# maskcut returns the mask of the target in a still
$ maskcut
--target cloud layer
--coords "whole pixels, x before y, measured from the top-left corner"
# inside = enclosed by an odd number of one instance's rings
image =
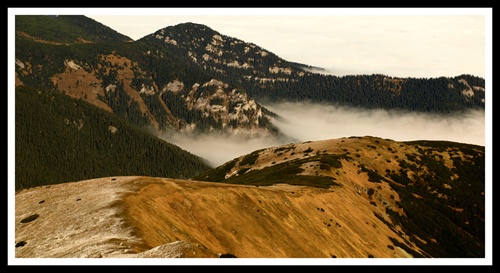
[[[471,111],[449,116],[433,114],[395,111],[358,109],[327,105],[300,103],[280,103],[282,104],[266,105],[267,108],[284,117],[285,121],[276,120],[274,123],[285,133],[303,141],[367,135],[393,139],[398,141],[419,140],[445,140],[485,146],[485,111]]]
[[[328,105],[288,102],[290,103],[270,104],[264,106],[282,117],[273,121],[290,139],[275,138],[271,137],[223,136],[215,134],[208,134],[197,136],[175,133],[166,134],[161,137],[182,148],[207,160],[213,168],[242,155],[247,154],[259,149],[286,144],[292,142],[297,142],[321,140],[355,136],[372,136],[391,139],[398,141],[425,140],[443,140],[485,146],[485,111],[471,111],[452,116],[394,111],[357,109]]]

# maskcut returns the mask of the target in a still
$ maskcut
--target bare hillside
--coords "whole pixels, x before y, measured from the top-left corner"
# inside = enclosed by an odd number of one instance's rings
[[[88,257],[148,257],[148,255],[162,257],[217,257],[221,254],[232,254],[238,257],[288,257],[292,258],[311,257],[403,257],[410,256],[403,250],[394,246],[388,237],[400,237],[375,217],[369,204],[362,207],[356,205],[356,199],[363,198],[354,191],[341,188],[327,190],[308,187],[281,185],[260,187],[146,177],[110,177],[78,182],[61,184],[25,190],[16,195],[16,257]],[[179,241],[190,245],[186,253],[173,252]]]
[[[435,244],[446,249],[447,240],[422,229],[425,233],[416,232],[404,219],[419,223],[410,206],[403,205],[408,201],[417,202],[407,196],[402,196],[401,186],[411,188],[410,183],[421,183],[419,172],[433,174],[433,169],[424,167],[406,172],[409,184],[396,186],[402,182],[396,178],[403,165],[396,163],[404,157],[411,166],[411,159],[425,154],[422,148],[392,141],[367,137],[302,143],[259,151],[251,167],[241,164],[243,156],[226,169],[234,175],[239,176],[280,164],[298,164],[294,160],[311,157],[309,161],[298,161],[303,171],[295,177],[333,178],[331,186],[297,185],[282,183],[271,185],[250,185],[138,176],[120,177],[108,177],[21,190],[15,196],[15,258],[156,258],[174,257],[209,258],[227,257],[248,258],[407,258],[436,257],[433,253],[420,247]],[[433,148],[433,157],[449,170],[455,168],[453,159],[471,157],[458,150]],[[426,191],[433,192],[437,198],[452,200],[450,188],[460,188],[461,179],[456,175],[448,178],[451,182],[438,189],[428,182]],[[473,205],[462,203],[464,207],[454,207],[450,209],[468,217],[466,225],[472,226],[477,220],[471,218],[467,212]],[[340,166],[335,162],[314,156],[338,153],[352,151],[347,157],[340,157]],[[439,220],[443,227],[459,216],[449,215]],[[417,200],[428,197],[416,191],[412,196]],[[483,184],[482,203],[474,206],[484,206],[484,180]],[[259,173],[254,173],[254,179],[260,178]],[[435,213],[429,210],[429,220]]]

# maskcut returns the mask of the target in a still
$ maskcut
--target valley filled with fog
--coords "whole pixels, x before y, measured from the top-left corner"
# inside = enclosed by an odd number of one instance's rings
[[[263,105],[281,117],[272,121],[288,138],[229,136],[222,136],[218,134],[206,134],[202,136],[195,136],[178,133],[172,133],[159,136],[166,140],[186,150],[207,160],[212,167],[218,166],[239,156],[264,148],[295,142],[311,141],[356,136],[371,136],[390,139],[398,141],[425,140],[443,140],[485,146],[485,112],[477,110],[470,111],[453,115],[444,115],[381,110],[372,110],[348,108],[339,106],[289,102],[276,104],[269,104]]]

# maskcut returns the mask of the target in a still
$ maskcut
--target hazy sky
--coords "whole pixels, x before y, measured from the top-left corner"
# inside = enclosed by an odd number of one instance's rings
[[[324,68],[334,75],[381,73],[391,76],[410,77],[435,77],[468,74],[485,77],[487,64],[485,60],[489,60],[492,30],[492,9],[482,8],[351,8],[169,8],[36,8],[32,9],[19,9],[18,14],[80,14],[85,15],[133,39],[139,39],[160,29],[181,23],[190,22],[203,24],[222,34],[258,45],[286,60]]]
[[[170,9],[149,10],[140,15],[136,11],[126,16],[110,15],[109,11],[86,11],[84,14],[134,39],[138,39],[165,27],[187,22],[204,24],[222,34],[256,44],[286,60],[322,67],[336,75],[381,73],[392,76],[411,77],[425,77],[456,76],[462,74],[469,74],[485,77],[485,52],[486,16],[475,9],[455,11],[434,9],[418,11],[414,9],[399,10],[361,9],[268,9]]]

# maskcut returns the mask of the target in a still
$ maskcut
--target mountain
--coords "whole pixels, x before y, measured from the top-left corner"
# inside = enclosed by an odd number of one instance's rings
[[[129,123],[125,120],[82,100],[77,100],[60,93],[23,86],[16,89],[15,100],[15,131],[15,174],[15,190],[33,187],[114,175],[145,175],[178,178],[188,178],[210,169],[205,160],[157,137],[139,127]]]
[[[267,102],[310,101],[338,105],[438,113],[444,115],[471,109],[484,109],[485,80],[471,75],[426,79],[396,78],[385,75],[329,76],[311,72],[312,67],[287,61],[256,45],[223,35],[203,25],[188,23],[164,28],[135,41],[85,16],[16,16],[15,57],[16,133],[15,254],[17,258],[54,257],[199,257],[400,258],[485,258],[485,147],[445,141],[422,141],[401,142],[369,136],[302,142],[261,149],[238,157],[215,168],[208,167],[202,159],[158,138],[155,134],[173,131],[189,134],[235,134],[285,137],[272,122],[281,117],[262,106]]]
[[[402,142],[366,136],[296,143],[259,150],[237,158],[198,177],[209,181],[176,179],[145,176],[114,176],[26,189],[16,192],[15,233],[15,257],[20,258],[132,258],[171,257],[213,258],[224,257],[251,258],[485,258],[485,204],[484,147],[444,141],[422,141]]]
[[[449,113],[466,109],[485,109],[485,84],[484,79],[471,75],[459,75],[449,78],[444,77],[434,78],[401,78],[378,74],[370,75],[356,75],[340,77],[310,72],[322,69],[284,60],[257,45],[224,35],[204,25],[192,23],[185,23],[159,30],[142,38],[137,42],[145,42],[162,45],[178,55],[229,82],[242,86],[250,96],[261,102],[306,101],[336,104],[373,109],[397,109],[424,112]]]
[[[401,229],[411,237],[413,242],[432,257],[461,257],[474,256],[484,251],[484,204],[485,168],[484,147],[443,141],[423,141],[401,142],[371,137],[352,137],[341,139],[300,143],[258,150],[254,152],[237,158],[193,179],[206,181],[257,186],[268,186],[283,183],[300,186],[310,186],[328,189],[347,188],[364,197],[366,202],[380,209],[374,209],[375,216],[392,220],[387,224],[396,229]]]
[[[166,27],[133,42],[109,28],[84,16],[16,16],[16,65],[15,70],[16,86],[42,87],[84,100],[126,119],[139,126],[151,126],[160,132],[172,130],[179,132],[198,133],[212,132],[226,134],[246,132],[267,136],[283,136],[272,122],[278,116],[261,105],[269,102],[292,101],[308,101],[366,108],[399,109],[425,112],[452,113],[469,109],[485,109],[485,80],[471,75],[461,75],[451,78],[444,77],[427,79],[411,78],[396,78],[384,75],[366,75],[338,77],[309,72],[313,67],[284,60],[257,45],[226,36],[204,25],[189,23]]]
[[[32,40],[40,43],[44,43],[56,45],[66,45],[92,43],[117,43],[132,42],[133,40],[129,37],[119,33],[111,28],[107,27],[92,19],[82,15],[31,15],[27,16],[18,14],[15,18],[16,32],[16,39],[23,39]]]
[[[16,86],[28,86],[61,92],[71,97],[84,100],[98,107],[128,120],[135,125],[153,127],[159,132],[172,130],[180,132],[199,133],[203,132],[230,133],[245,131],[273,136],[279,134],[278,130],[271,122],[271,118],[276,115],[264,108],[239,87],[220,80],[173,52],[167,50],[162,46],[155,46],[148,43],[131,42],[105,26],[83,16],[79,16],[74,19],[78,24],[69,24],[67,17],[40,16],[45,20],[28,16],[16,16],[16,27]],[[83,39],[89,42],[63,44],[61,40],[79,41]],[[102,34],[94,37],[87,36],[98,28]],[[46,21],[51,22],[44,28],[32,26]],[[81,31],[82,26],[89,26],[86,32]],[[76,39],[73,35],[83,35],[82,39]],[[58,29],[69,29],[59,34]],[[46,27],[53,31],[47,35]],[[71,32],[72,36],[67,37],[66,32]],[[61,35],[64,39],[57,36],[53,33]]]

